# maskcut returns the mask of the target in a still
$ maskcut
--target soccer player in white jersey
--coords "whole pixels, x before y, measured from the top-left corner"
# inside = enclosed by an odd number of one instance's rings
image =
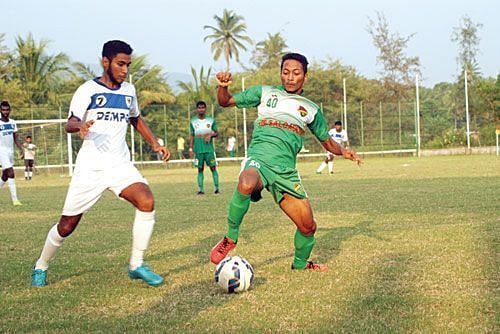
[[[32,180],[34,161],[35,156],[37,147],[36,145],[32,143],[32,138],[29,134],[26,138],[25,142],[23,144],[24,153],[25,171],[25,180]]]
[[[337,143],[346,147],[348,142],[347,132],[343,128],[342,130],[342,125],[341,121],[335,121],[334,128],[330,129],[328,133],[333,140]],[[334,154],[327,152],[326,158],[319,167],[315,173],[320,174],[325,168],[328,165],[329,174],[332,175],[334,172],[334,167],[333,162],[334,158]]]
[[[64,241],[76,228],[83,214],[97,202],[105,190],[110,190],[122,199],[131,203],[136,209],[132,235],[133,235],[132,250],[128,274],[131,279],[141,279],[151,286],[157,286],[163,283],[163,278],[151,270],[143,261],[143,255],[148,246],[155,222],[154,197],[145,179],[130,161],[130,155],[125,138],[129,122],[152,146],[154,151],[163,155],[163,161],[170,159],[170,153],[165,147],[160,146],[157,139],[140,115],[134,85],[125,82],[131,62],[132,48],[125,42],[114,40],[104,44],[102,52],[102,63],[104,71],[101,77],[87,81],[77,89],[71,102],[68,121],[65,126],[66,131],[70,133],[78,132],[83,139],[83,143],[77,157],[74,174],[69,187],[61,218],[50,230],[41,254],[32,271],[32,286],[45,286],[47,282],[47,274],[48,264]]]
[[[23,156],[23,146],[19,143],[17,133],[17,126],[15,122],[12,118],[9,118],[11,110],[10,104],[6,101],[2,101],[0,104],[0,110],[1,114],[0,121],[0,164],[2,169],[2,173],[0,179],[0,189],[7,182],[10,190],[12,202],[14,206],[19,206],[23,204],[18,200],[15,182],[15,175],[13,167],[14,163],[14,143],[21,151],[21,156]]]

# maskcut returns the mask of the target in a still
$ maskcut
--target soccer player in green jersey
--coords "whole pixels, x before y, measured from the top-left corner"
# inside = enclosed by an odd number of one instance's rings
[[[295,224],[297,228],[294,239],[295,251],[292,269],[303,269],[327,271],[327,266],[313,263],[309,259],[315,240],[316,225],[310,203],[296,168],[296,157],[303,145],[305,131],[308,127],[327,151],[354,161],[359,165],[363,161],[352,151],[344,148],[331,139],[325,119],[318,106],[303,96],[303,86],[307,79],[307,58],[297,53],[289,53],[282,57],[281,70],[282,86],[254,86],[239,94],[231,95],[228,88],[232,81],[231,73],[223,72],[217,74],[218,88],[217,96],[220,105],[224,107],[235,107],[244,108],[257,107],[258,111],[251,142],[248,149],[248,156],[239,177],[239,181],[230,203],[228,217],[228,232],[212,250],[210,256],[212,262],[218,264],[235,247],[238,240],[239,228],[244,216],[248,210],[251,201],[257,201],[261,198],[260,193],[264,187],[272,194],[275,201],[283,211]]]
[[[189,152],[192,159],[194,151],[195,165],[198,169],[198,184],[199,188],[198,195],[204,195],[204,165],[206,164],[210,169],[212,173],[215,190],[214,194],[217,195],[220,193],[219,182],[219,175],[216,167],[217,165],[215,154],[213,138],[218,136],[217,128],[215,120],[211,117],[206,116],[206,103],[203,101],[198,101],[196,105],[198,114],[198,118],[193,118],[190,123],[190,131]]]

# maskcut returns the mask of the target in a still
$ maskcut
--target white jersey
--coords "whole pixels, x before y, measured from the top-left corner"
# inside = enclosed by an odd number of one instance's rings
[[[27,160],[34,160],[35,155],[35,151],[37,147],[32,143],[24,143],[23,145],[24,155],[24,159]]]
[[[336,142],[340,144],[349,142],[348,141],[348,139],[346,131],[343,128],[339,133],[335,128],[331,128],[328,133],[332,139]]]
[[[77,167],[93,170],[102,170],[114,167],[122,163],[130,161],[130,152],[125,140],[129,118],[140,116],[134,85],[124,82],[116,89],[110,89],[96,79],[85,82],[78,88],[73,97],[70,106],[69,117],[75,116],[84,121],[95,120],[95,123],[91,126],[79,152],[76,163]]]
[[[228,138],[227,152],[228,151],[233,151],[235,146],[236,140],[236,138],[232,136]]]
[[[9,153],[13,153],[14,149],[14,138],[13,134],[18,131],[17,126],[15,122],[11,117],[6,123],[0,119],[0,151]]]

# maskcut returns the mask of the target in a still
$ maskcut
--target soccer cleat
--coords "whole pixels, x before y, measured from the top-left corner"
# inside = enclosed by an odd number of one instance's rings
[[[330,173],[329,171],[329,175],[334,175],[334,171],[331,171]]]
[[[316,171],[316,175],[317,174],[319,175],[323,173],[320,171]]]
[[[214,246],[210,253],[210,258],[211,262],[217,265],[218,264],[226,257],[227,257],[228,253],[236,247],[236,243],[231,239],[225,236],[225,237]]]
[[[13,205],[16,206],[22,206],[22,203],[18,200],[13,200]]]
[[[214,195],[220,195],[220,191],[217,189],[216,191],[215,189]]]
[[[31,286],[38,287],[42,287],[47,285],[47,270],[37,269],[36,270],[33,266],[31,278],[32,276]]]
[[[313,261],[308,261],[305,268],[302,270],[308,270],[324,272],[328,272],[328,266],[324,264],[318,264],[311,262]],[[293,263],[292,265],[292,270],[296,270],[298,268],[294,268]]]
[[[204,192],[202,191],[198,191],[197,194],[199,196],[204,195]]]
[[[132,279],[141,279],[149,285],[152,286],[157,286],[161,285],[164,281],[163,277],[153,272],[147,265],[143,263],[142,265],[134,270],[128,269],[128,276]]]

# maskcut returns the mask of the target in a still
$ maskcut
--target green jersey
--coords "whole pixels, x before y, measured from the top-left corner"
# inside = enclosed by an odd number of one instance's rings
[[[244,108],[257,107],[258,116],[254,124],[254,129],[251,142],[248,151],[248,156],[260,160],[270,166],[275,166],[281,168],[295,168],[297,155],[303,146],[306,127],[321,141],[329,139],[327,123],[319,107],[314,103],[301,95],[287,93],[283,86],[255,86],[233,96],[237,107]]]
[[[214,119],[206,116],[205,119],[193,118],[190,123],[190,133],[194,138],[194,153],[201,153],[214,152],[213,136],[208,143],[205,143],[205,139],[206,135],[211,134],[217,131],[216,123]]]

